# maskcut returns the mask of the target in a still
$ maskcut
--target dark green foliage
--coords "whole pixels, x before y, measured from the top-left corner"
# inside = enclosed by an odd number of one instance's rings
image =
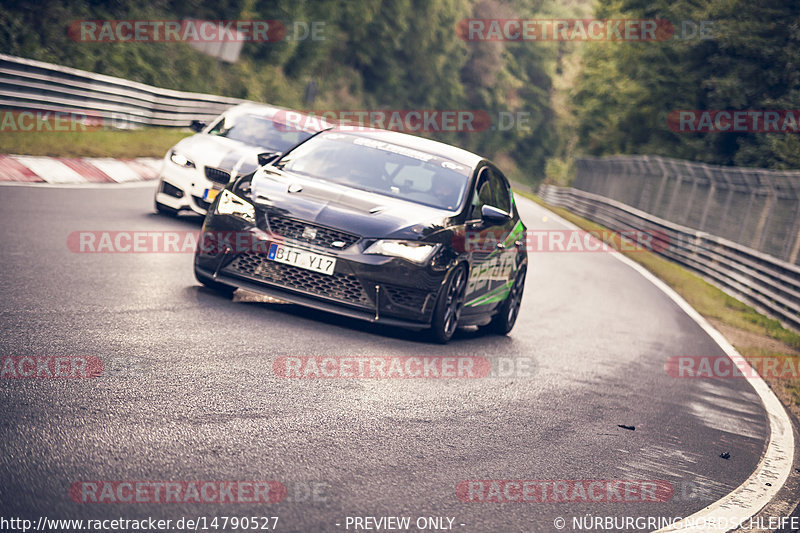
[[[573,93],[573,103],[577,116],[578,152],[594,155],[623,154],[655,154],[720,164],[773,168],[800,168],[800,142],[796,133],[693,133],[673,132],[667,127],[666,116],[672,110],[800,110],[800,3],[775,0],[752,2],[741,0],[711,0],[703,3],[690,0],[600,0],[597,15],[601,18],[660,18],[673,21],[677,36],[665,42],[619,43],[608,42],[588,44],[583,58],[584,66]],[[679,39],[682,20],[711,21],[710,39]]]
[[[541,179],[545,161],[555,143],[553,123],[549,100],[551,88],[548,66],[553,60],[555,48],[537,43],[466,43],[457,35],[456,26],[461,19],[472,17],[534,17],[540,3],[527,0],[504,2],[497,0],[313,0],[299,3],[295,0],[237,0],[225,3],[207,0],[137,2],[133,0],[66,0],[59,2],[7,2],[0,14],[0,49],[5,53],[60,64],[173,89],[211,93],[256,100],[303,109],[306,84],[313,78],[318,87],[314,109],[480,110],[489,113],[495,125],[500,112],[527,117],[528,128],[491,129],[481,132],[434,132],[425,134],[498,159],[512,177],[523,182]],[[77,43],[66,34],[69,22],[84,19],[184,19],[263,19],[283,21],[291,36],[293,20],[322,23],[323,40],[285,40],[275,43],[245,43],[238,63],[230,65],[199,53],[182,43]]]

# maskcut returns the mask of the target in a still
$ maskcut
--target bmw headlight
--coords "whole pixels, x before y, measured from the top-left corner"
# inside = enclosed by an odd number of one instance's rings
[[[188,159],[174,150],[172,150],[169,157],[172,162],[177,165],[181,166],[185,168],[196,168],[194,162]]]
[[[433,254],[439,245],[435,244],[401,240],[390,240],[386,239],[377,241],[368,247],[364,252],[366,254],[373,254],[397,257],[402,258],[417,264],[424,264]]]
[[[223,189],[219,194],[219,200],[216,209],[215,214],[236,216],[254,224],[256,220],[255,215],[255,208],[250,202],[232,193],[228,189]]]

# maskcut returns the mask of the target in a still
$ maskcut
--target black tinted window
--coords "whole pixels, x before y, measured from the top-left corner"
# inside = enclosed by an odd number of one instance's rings
[[[490,178],[489,182],[492,190],[493,206],[510,213],[511,207],[509,189],[505,178],[497,169],[489,169]]]
[[[225,137],[252,145],[276,151],[283,152],[302,141],[310,137],[312,133],[298,130],[273,121],[269,118],[253,115],[244,114],[240,115],[228,115],[218,122],[208,133],[213,135]]]
[[[476,185],[475,191],[471,202],[472,206],[469,219],[480,219],[483,205],[493,205],[492,190],[488,168],[485,167],[480,173]]]
[[[510,213],[511,208],[509,192],[507,183],[503,175],[494,169],[488,167],[484,167],[479,176],[473,197],[471,213],[468,219],[477,219],[481,218],[481,210],[484,205],[489,205]]]
[[[316,137],[292,150],[278,164],[285,170],[376,193],[453,211],[461,205],[466,189],[468,172],[467,168],[431,154],[383,141],[340,133],[327,133]]]

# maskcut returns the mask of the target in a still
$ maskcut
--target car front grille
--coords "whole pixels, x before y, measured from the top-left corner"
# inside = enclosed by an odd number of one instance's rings
[[[357,277],[348,274],[338,273],[331,275],[324,274],[268,260],[265,255],[251,252],[238,255],[226,270],[266,281],[272,284],[346,302],[367,306],[372,305]]]
[[[205,174],[208,179],[213,182],[225,185],[227,185],[230,179],[231,175],[229,172],[219,169],[211,167],[205,166]]]
[[[359,240],[359,236],[325,227],[277,215],[268,215],[268,222],[271,231],[286,238],[304,242],[325,248],[342,250],[350,246]]]

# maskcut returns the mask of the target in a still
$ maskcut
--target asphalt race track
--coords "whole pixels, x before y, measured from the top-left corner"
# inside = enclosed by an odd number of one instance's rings
[[[76,519],[279,516],[277,531],[355,531],[349,516],[449,517],[456,532],[555,531],[554,521],[586,516],[686,517],[735,489],[752,473],[767,443],[767,419],[759,398],[745,379],[676,379],[665,372],[665,362],[674,355],[716,356],[724,353],[700,327],[649,281],[607,253],[531,253],[522,312],[510,337],[485,336],[470,330],[460,331],[448,346],[425,343],[418,333],[374,325],[238,294],[231,300],[199,286],[192,274],[192,253],[76,253],[67,246],[68,235],[77,231],[199,231],[201,217],[166,218],[152,213],[153,186],[78,188],[2,187],[0,200],[2,267],[0,273],[2,330],[0,356],[95,356],[104,362],[104,374],[93,379],[0,379],[0,443],[0,503],[6,516]],[[272,366],[277,357],[290,356],[483,356],[498,364],[526,360],[531,373],[473,379],[289,379],[276,376]],[[102,481],[277,480],[288,489],[280,503],[75,503],[68,492],[75,482]],[[462,501],[455,488],[464,480],[622,480],[665,480],[673,489],[666,501],[575,501],[506,503]],[[522,217],[530,229],[564,229],[545,209],[518,197]]]

